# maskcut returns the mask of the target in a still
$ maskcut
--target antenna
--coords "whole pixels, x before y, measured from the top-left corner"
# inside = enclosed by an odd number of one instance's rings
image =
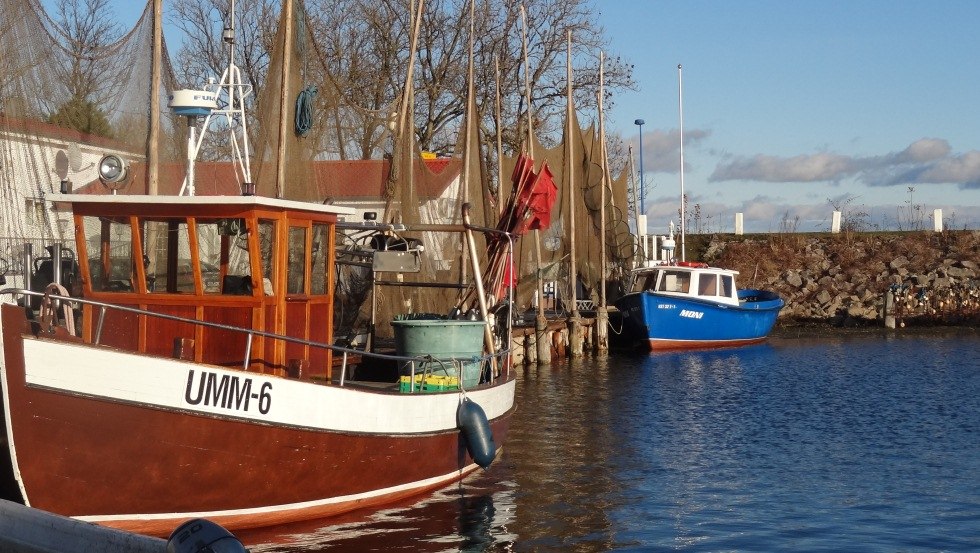
[[[193,106],[193,108],[209,108],[195,113],[182,113],[177,110],[185,107],[174,103],[178,92],[201,92],[199,91],[177,91],[171,98],[171,107],[176,113],[187,115],[191,134],[188,145],[188,173],[181,187],[180,194],[194,195],[193,163],[199,152],[205,136],[209,132],[212,119],[215,115],[224,116],[228,127],[228,139],[236,169],[236,178],[241,184],[242,195],[254,195],[255,189],[250,168],[250,154],[245,113],[245,99],[252,94],[252,87],[243,83],[241,72],[234,60],[235,48],[235,0],[232,0],[228,17],[222,32],[222,41],[226,45],[228,62],[219,82],[213,91],[206,91],[213,102],[213,106]],[[194,137],[194,123],[199,116],[205,116],[200,136]]]
[[[64,150],[60,150],[56,153],[55,160],[55,171],[56,173],[62,181],[66,180],[68,176],[70,161],[68,154]]]
[[[82,167],[83,160],[81,150],[79,144],[76,142],[71,142],[68,147],[67,153],[69,166],[72,172],[78,172],[82,170],[83,166]]]

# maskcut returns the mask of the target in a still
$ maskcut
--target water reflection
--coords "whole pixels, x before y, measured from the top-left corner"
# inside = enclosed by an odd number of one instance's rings
[[[356,512],[324,521],[314,521],[275,528],[238,532],[239,536],[252,553],[333,551],[331,552],[396,551],[439,552],[444,551],[508,551],[515,538],[506,528],[512,521],[515,508],[513,485],[476,476],[456,485],[438,491],[420,501],[408,502],[378,511]]]
[[[618,434],[608,423],[615,415],[615,399],[627,383],[609,378],[611,358],[527,368],[522,375],[518,393],[519,414],[515,418],[508,438],[513,446],[507,456],[507,463],[515,468],[512,477],[517,485],[519,504],[536,506],[518,509],[514,529],[519,536],[521,550],[552,550],[585,551],[607,550],[615,545],[614,524],[607,518],[612,506],[623,501],[618,497],[623,491],[616,472],[610,468],[616,463],[615,457],[623,454]]]
[[[524,369],[518,378],[516,413],[501,457],[491,468],[430,496],[376,512],[243,536],[253,552],[344,551],[557,551],[876,550],[980,550],[980,398],[980,340],[970,332],[920,337],[910,335],[778,338],[765,345],[734,350],[653,354],[624,354]]]

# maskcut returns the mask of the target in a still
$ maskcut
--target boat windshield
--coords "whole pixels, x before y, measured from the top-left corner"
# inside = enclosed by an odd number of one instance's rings
[[[702,296],[716,296],[718,292],[717,282],[718,280],[716,274],[708,273],[702,273],[699,275],[698,294]]]
[[[689,271],[665,270],[661,272],[656,291],[663,292],[688,293],[691,281],[691,274]]]

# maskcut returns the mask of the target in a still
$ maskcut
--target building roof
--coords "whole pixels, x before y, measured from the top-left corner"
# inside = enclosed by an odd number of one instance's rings
[[[142,156],[142,154],[127,144],[121,141],[56,125],[35,119],[13,117],[0,112],[0,134],[13,133],[21,133],[70,143],[74,142],[92,147],[101,147],[115,151],[123,151],[130,152],[135,156]]]
[[[380,199],[383,194],[384,185],[389,169],[389,160],[355,160],[351,161],[314,161],[313,168],[318,190],[317,197],[337,201],[367,201]],[[461,160],[453,158],[440,158],[429,160],[423,160],[424,166],[416,169],[418,196],[422,199],[440,198],[451,183],[459,177],[462,167]],[[234,165],[230,162],[196,162],[195,167],[195,194],[200,195],[241,195],[240,178],[236,177]],[[166,162],[160,164],[159,173],[158,193],[162,195],[175,195],[179,193],[186,171],[185,163]],[[146,194],[145,163],[133,163],[127,184],[118,191],[123,194]],[[98,180],[75,189],[77,194],[104,194],[109,192]],[[422,179],[422,172],[427,172],[430,178]]]

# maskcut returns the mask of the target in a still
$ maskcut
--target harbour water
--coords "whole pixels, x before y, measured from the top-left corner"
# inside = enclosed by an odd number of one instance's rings
[[[252,552],[401,551],[973,551],[980,550],[980,334],[975,330],[776,337],[763,346],[724,351],[660,354],[623,354],[520,370],[518,386],[518,409],[504,453],[491,469],[427,497],[375,512],[355,513],[341,519],[240,534]]]

